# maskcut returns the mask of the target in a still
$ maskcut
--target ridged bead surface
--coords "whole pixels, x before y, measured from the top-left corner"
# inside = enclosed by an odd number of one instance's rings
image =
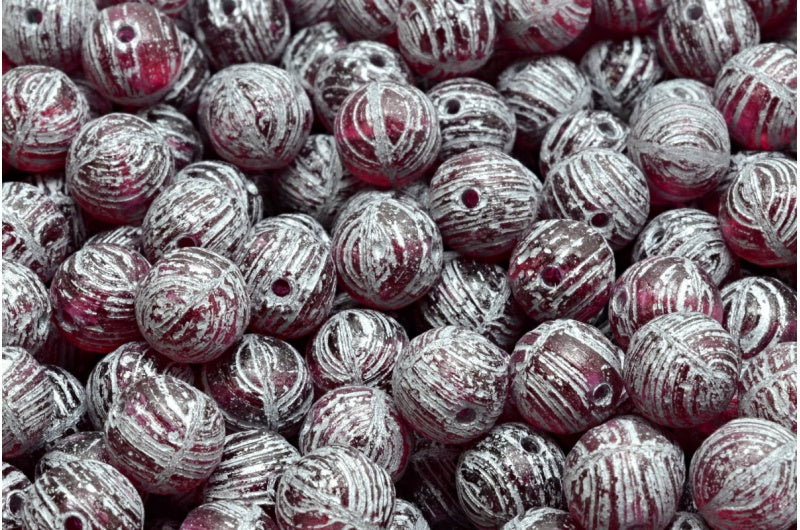
[[[204,181],[223,186],[233,193],[245,207],[250,225],[254,224],[262,219],[264,208],[263,200],[255,183],[234,165],[226,162],[210,160],[193,162],[177,172],[174,177],[175,182],[186,180],[195,180]]]
[[[578,530],[577,526],[570,514],[566,511],[553,508],[532,508],[514,517],[501,527],[501,530]]]
[[[206,84],[201,95],[198,113],[199,124],[217,154],[222,158],[246,170],[276,169],[285,166],[297,155],[307,138],[311,128],[313,115],[310,101],[301,86],[297,78],[280,68],[264,64],[247,63],[228,67],[216,73]]]
[[[218,407],[210,397],[186,383],[171,376],[159,375],[142,379],[128,387],[113,404],[105,424],[105,437],[112,463],[137,485],[141,490],[162,495],[189,491],[204,482],[218,465],[223,451],[225,426]]]
[[[430,526],[419,509],[413,504],[398,498],[396,501],[390,527],[394,530],[430,530]]]
[[[182,59],[181,66],[173,86],[162,98],[162,103],[171,105],[187,115],[192,116],[196,113],[199,102],[201,91],[211,75],[207,57],[195,39],[179,29],[178,34]]]
[[[542,321],[557,318],[569,318],[586,321],[596,316],[607,302],[614,279],[615,268],[613,251],[601,234],[585,223],[563,219],[538,221],[516,247],[511,256],[508,272],[514,297],[522,309],[534,320]]]
[[[667,99],[676,99],[713,105],[713,89],[707,85],[697,80],[688,78],[677,78],[659,82],[648,89],[636,102],[629,118],[629,123],[635,123],[638,119],[639,115],[657,102]]]
[[[557,433],[580,433],[610,418],[626,397],[622,373],[623,353],[595,327],[574,320],[558,319],[541,324],[523,336],[517,343],[511,359],[511,397],[517,409],[527,422],[543,431]]]
[[[632,528],[638,526],[650,528],[665,527],[675,514],[685,475],[684,456],[681,450],[655,427],[640,418],[633,416],[620,416],[590,430],[583,435],[567,456],[564,474],[564,489],[570,513],[577,523],[586,528]]]
[[[475,439],[490,430],[502,411],[508,388],[508,355],[476,332],[453,326],[448,326],[427,331],[413,339],[400,355],[393,371],[392,388],[395,401],[403,417],[414,430],[428,439],[442,443],[465,443]]]
[[[640,33],[652,27],[659,19],[669,0],[592,0],[592,22],[597,26],[605,29],[627,33]]]
[[[396,41],[396,27],[400,6],[400,0],[337,0],[335,4],[335,14],[338,22],[353,40]]]
[[[477,148],[455,155],[445,161],[436,171],[430,183],[430,212],[440,231],[445,244],[465,256],[488,260],[496,260],[508,255],[517,243],[530,229],[537,216],[542,185],[538,178],[519,161],[495,149]]]
[[[16,262],[3,260],[2,267],[3,271],[2,282],[2,346],[16,346],[22,348],[35,355],[40,351],[47,341],[51,311],[51,306],[48,291],[43,283],[28,267]]]
[[[213,252],[198,248],[186,248],[174,251],[162,257],[141,281],[136,292],[135,304],[136,319],[142,334],[149,344],[160,353],[177,362],[201,363],[218,357],[241,337],[250,319],[249,297],[243,277],[234,263]]]
[[[4,461],[2,461],[2,521],[3,527],[9,530],[23,528],[22,524],[22,508],[27,501],[28,491],[32,484],[22,471]]]
[[[53,421],[48,427],[44,435],[44,447],[48,447],[61,438],[81,431],[87,426],[87,403],[85,387],[76,376],[65,369],[57,366],[45,365],[45,372],[51,384],[55,406]]]
[[[39,477],[53,468],[59,467],[68,462],[79,461],[99,461],[110,465],[110,463],[103,431],[82,431],[60,438],[52,443],[47,451],[36,464],[35,476]]]
[[[181,530],[214,530],[220,528],[235,530],[278,530],[278,527],[267,514],[259,507],[241,502],[229,501],[215,501],[202,504],[189,512],[180,527]]]
[[[325,21],[303,28],[296,32],[290,39],[283,53],[280,64],[282,68],[297,76],[302,86],[310,97],[313,96],[313,89],[317,74],[323,62],[335,52],[345,47],[348,43],[347,39],[334,23]]]
[[[313,401],[313,389],[309,370],[300,354],[289,344],[278,339],[264,335],[246,334],[238,344],[215,362],[204,365],[201,374],[202,387],[219,405],[229,427],[233,430],[264,428],[289,436],[297,432]]]
[[[285,4],[293,27],[296,31],[311,25],[335,19],[335,0],[285,0]]]
[[[740,418],[723,425],[704,441],[692,458],[689,473],[693,497],[700,515],[715,529],[730,530],[741,528],[761,528],[768,530],[788,528],[797,516],[797,496],[796,475],[797,471],[796,436],[787,429],[767,420],[748,418]]]
[[[665,528],[665,530],[709,530],[709,527],[700,514],[680,511],[676,512],[675,516]]]
[[[739,385],[739,416],[760,418],[776,422],[796,433],[797,429],[797,342],[785,342],[771,346],[743,364]]]
[[[138,116],[149,122],[163,137],[169,147],[174,159],[175,169],[179,170],[203,157],[203,144],[200,136],[190,119],[177,109],[169,105],[159,104],[139,112]]]
[[[112,113],[92,121],[83,127],[70,146],[66,167],[67,184],[74,199],[91,216],[103,221],[115,224],[139,224],[153,200],[170,181],[174,170],[174,162],[170,149],[157,129],[142,119],[129,114]]]
[[[67,221],[70,235],[71,244],[68,248],[68,255],[82,247],[87,238],[87,223],[84,215],[71,195],[63,172],[49,172],[30,175],[26,181],[39,189],[54,203],[64,216]]]
[[[99,232],[87,239],[85,246],[89,246],[99,244],[112,244],[143,254],[142,237],[142,233],[141,226],[123,225],[116,228]]]
[[[518,0],[494,0],[500,38],[509,42],[520,51],[531,54],[546,54],[562,49],[574,41],[589,23],[592,7],[592,0],[559,0],[552,2],[529,2]]]

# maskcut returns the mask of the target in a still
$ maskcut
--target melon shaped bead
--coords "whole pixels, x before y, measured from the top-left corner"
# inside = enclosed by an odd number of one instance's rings
[[[333,230],[332,253],[340,285],[357,301],[373,308],[384,310],[400,309],[421,298],[434,284],[440,275],[443,261],[443,248],[440,234],[434,222],[423,209],[410,199],[395,198],[388,194],[377,192],[366,192],[362,197],[356,196],[349,203],[359,199],[358,207],[348,208],[342,211]]]
[[[202,366],[201,377],[203,388],[220,406],[223,415],[229,427],[233,430],[264,428],[289,436],[295,434],[313,402],[313,389],[309,370],[300,354],[289,344],[278,339],[264,335],[246,334],[239,343],[214,362]]]
[[[592,0],[560,0],[553,2],[539,0],[531,2],[516,0],[494,0],[497,22],[501,39],[521,51],[530,54],[547,54],[564,48],[575,40],[589,24],[592,7]]]
[[[508,255],[520,239],[529,231],[537,216],[542,185],[538,178],[520,162],[503,152],[489,148],[477,148],[452,156],[439,166],[430,183],[430,212],[440,231],[445,244],[465,256],[486,260],[498,260]]]
[[[235,166],[229,163],[220,161],[207,160],[191,163],[176,173],[174,177],[175,182],[186,180],[198,180],[220,185],[226,188],[235,195],[246,208],[250,226],[261,220],[264,208],[263,200],[255,183]]]
[[[32,355],[22,348],[11,346],[2,346],[2,451],[5,458],[12,458],[21,456],[28,451],[37,447],[44,441],[44,437],[55,416],[56,406],[53,386],[43,366]]]
[[[43,348],[48,338],[51,309],[49,294],[43,282],[27,267],[19,263],[3,259],[2,265],[2,346],[16,346],[22,348],[35,355]]]
[[[539,167],[546,183],[550,169],[559,161],[584,149],[597,148],[607,149],[623,153],[629,132],[629,128],[627,124],[609,112],[605,111],[580,110],[571,114],[566,114],[559,117],[549,126],[543,138],[539,154]]]
[[[208,81],[201,95],[198,113],[200,126],[214,149],[219,156],[245,170],[275,169],[285,166],[297,155],[307,138],[311,128],[313,115],[310,101],[296,78],[280,68],[264,64],[249,63],[228,67],[218,72]]]
[[[187,12],[188,18],[192,25],[193,35],[204,50],[213,68],[219,70],[231,65],[243,63],[273,63],[279,59],[289,38],[290,32],[289,14],[283,1],[279,0],[249,0],[245,1],[205,0],[195,0],[189,4]]]
[[[797,14],[796,9],[797,5],[795,1],[791,0],[745,0],[752,10],[761,29],[763,34],[768,33],[771,35],[776,31],[780,31],[782,24],[789,22],[789,25],[796,27],[794,23]],[[793,40],[796,42],[796,34]]]
[[[693,311],[707,315],[722,323],[723,308],[720,292],[709,275],[689,259],[678,256],[654,256],[634,263],[619,277],[614,285],[608,307],[608,315],[616,343],[626,350],[634,333],[645,324],[657,316],[684,311]]]
[[[144,523],[144,506],[138,493],[129,480],[119,471],[110,465],[94,460],[66,462],[37,478],[30,490],[21,516],[25,527],[46,530],[77,529],[92,530],[102,530],[106,528],[142,528]]]
[[[13,466],[3,461],[2,464],[2,526],[8,530],[13,530],[22,529],[22,510],[24,505],[27,501],[27,497],[31,487],[31,483],[24,473]]]
[[[592,107],[592,89],[586,77],[573,62],[561,56],[551,55],[514,64],[502,72],[496,86],[516,116],[517,127],[516,146],[523,150],[538,149],[548,128],[559,116],[572,113]]]
[[[135,291],[150,269],[150,265],[140,253],[115,245],[105,244],[88,245],[72,255],[61,265],[53,278],[50,288],[50,295],[53,308],[53,321],[66,340],[85,351],[107,353],[127,342],[140,339],[135,313]]]
[[[87,400],[84,385],[66,369],[56,366],[45,365],[45,372],[52,386],[55,408],[53,420],[46,431],[43,440],[45,447],[49,447],[54,442],[62,437],[77,433],[87,426]]]
[[[181,66],[175,82],[170,90],[164,96],[160,102],[173,106],[188,116],[192,116],[196,113],[199,102],[201,91],[211,75],[209,64],[204,52],[193,37],[179,30],[178,34],[182,58]]]
[[[510,350],[524,331],[527,321],[525,314],[517,305],[512,295],[510,283],[505,269],[499,265],[480,262],[461,257],[457,257],[446,261],[439,280],[415,306],[415,314],[420,328],[426,329],[454,325],[470,329],[479,333],[505,350]]]
[[[601,234],[585,223],[563,219],[538,221],[511,254],[508,272],[514,297],[520,306],[532,319],[541,321],[559,318],[569,318],[582,321],[586,321],[598,315],[608,300],[614,280],[615,267],[613,251]]]
[[[210,397],[179,379],[164,375],[143,378],[132,384],[114,401],[105,424],[105,437],[112,463],[137,485],[140,490],[161,495],[187,492],[204,482],[218,465],[223,451],[225,431],[224,421],[217,405]]]
[[[679,208],[664,212],[650,220],[638,236],[632,252],[632,260],[637,261],[656,256],[672,255],[687,258],[708,274],[716,285],[720,285],[734,274],[738,267],[738,260],[725,243],[717,218],[701,210],[690,208]]]
[[[452,156],[474,148],[484,147],[493,148],[509,154],[513,146],[516,135],[516,118],[512,110],[497,90],[489,84],[474,78],[460,77],[436,84],[427,93],[437,112],[442,141],[439,157],[440,162],[446,160]]]
[[[488,62],[493,53],[496,39],[496,26],[492,0],[409,0],[401,3],[397,24],[397,34],[400,52],[415,72],[426,79],[439,80],[466,75],[477,71]]]
[[[739,416],[760,418],[776,422],[797,433],[797,342],[785,342],[768,347],[758,355],[744,363],[739,382]]]
[[[642,169],[647,177],[651,190],[651,198],[661,204],[677,204],[698,198],[716,187],[728,169],[730,157],[730,141],[723,117],[717,110],[708,104],[672,99],[666,99],[657,102],[641,112],[636,122],[632,123],[627,145],[627,152],[633,162]]]
[[[392,389],[396,404],[406,422],[417,432],[428,439],[442,443],[461,444],[475,439],[490,430],[502,411],[508,388],[508,355],[476,332],[454,326],[446,326],[425,332],[412,340],[397,359],[392,378]]]
[[[643,33],[655,24],[662,14],[669,0],[592,0],[592,23],[597,27],[622,33]]]
[[[65,174],[61,172],[33,174],[26,181],[34,185],[54,202],[67,221],[70,234],[71,244],[68,250],[68,255],[82,247],[87,238],[87,225],[84,214],[72,197],[67,186]]]
[[[781,342],[796,341],[797,335],[797,293],[776,278],[754,276],[737,280],[726,285],[721,291],[723,308],[723,325],[736,341],[742,352],[744,359],[748,359],[757,355],[767,348]]]
[[[201,505],[191,510],[180,526],[180,530],[213,530],[221,528],[232,530],[278,530],[278,526],[274,522],[265,512],[256,505],[230,501],[213,501]]]
[[[135,295],[135,315],[142,335],[155,350],[177,362],[199,363],[209,361],[218,357],[241,338],[250,319],[249,299],[243,277],[234,263],[214,252],[199,248],[184,248],[169,253],[162,257],[141,281]]]
[[[243,431],[227,435],[220,463],[211,475],[205,485],[203,493],[204,502],[225,501],[240,501],[258,506],[265,510],[274,510],[275,496],[278,481],[288,467],[297,462],[300,458],[298,450],[282,437],[274,432],[259,429]]]
[[[551,167],[545,181],[541,202],[541,216],[552,218],[566,218],[584,222],[595,228],[608,242],[612,249],[618,250],[624,247],[637,236],[646,222],[650,207],[650,197],[645,176],[625,155],[609,149],[590,148],[571,155],[561,160]]]
[[[658,52],[662,63],[675,77],[690,77],[710,84],[727,61],[739,52],[759,43],[760,35],[759,29],[755,16],[745,0],[676,0],[669,3],[658,24]]]
[[[651,36],[637,36],[618,42],[607,40],[601,41],[595,44],[586,52],[581,60],[580,66],[593,88],[595,102],[599,108],[606,109],[622,119],[628,118],[635,104],[662,76],[664,72],[658,60],[655,41]]]
[[[518,515],[511,519],[500,528],[502,530],[579,530],[569,512],[554,508],[539,508],[532,508]]]
[[[67,462],[96,460],[110,465],[110,461],[103,431],[83,431],[60,438],[51,444],[49,449],[39,460],[36,465],[35,476],[40,477],[51,469],[58,467]]]
[[[85,244],[87,246],[99,244],[112,244],[143,254],[142,236],[142,230],[140,226],[123,225],[113,229],[99,232],[89,238]]]
[[[3,76],[2,99],[3,120],[2,125],[2,150],[3,160],[18,169],[31,172],[56,170],[64,167],[70,144],[90,117],[88,104],[84,95],[73,81],[62,72],[51,66],[18,66]]]
[[[285,213],[265,219],[256,224],[251,228],[250,235],[255,236],[264,231],[270,230],[274,226],[280,226],[285,228],[311,237],[326,248],[330,248],[331,239],[328,233],[319,222],[309,215],[301,213]]]
[[[110,113],[86,124],[75,138],[70,148],[66,164],[66,175],[70,193],[81,208],[94,218],[113,224],[137,224],[142,221],[152,201],[170,181],[174,170],[174,161],[170,149],[157,129],[141,118],[129,114]]]
[[[685,474],[684,455],[680,448],[661,433],[658,429],[639,417],[631,416],[619,416],[586,432],[567,455],[563,481],[569,511],[576,522],[584,528],[664,528],[676,513]]]
[[[335,19],[335,0],[285,0],[285,4],[288,11],[292,26],[295,30],[326,21],[330,21]]]
[[[159,104],[139,112],[138,116],[149,122],[164,138],[173,156],[176,171],[190,164],[202,158],[203,150],[202,139],[189,118],[172,106],[164,104]]]
[[[419,508],[413,504],[398,498],[396,500],[390,527],[394,530],[430,530],[430,527]]]
[[[595,327],[574,320],[559,319],[544,323],[524,335],[517,343],[511,359],[511,397],[517,409],[526,421],[535,427],[544,431],[562,434],[580,433],[601,423],[612,416],[626,397],[622,375],[623,353]]]
[[[377,388],[361,386],[344,386],[332,390],[323,395],[310,409],[300,431],[298,443],[301,453],[305,455],[321,447],[333,445],[342,445],[356,448],[389,473],[392,479],[396,481],[404,472],[410,455],[414,447],[414,439],[411,431],[400,415],[391,396]]]
[[[105,114],[112,112],[113,106],[112,102],[99,93],[89,80],[82,75],[72,75],[71,79],[82,93],[86,99],[89,109],[89,113],[90,119],[95,119]]]
[[[718,215],[723,235],[730,248],[741,258],[764,267],[792,266],[797,263],[797,161],[786,158],[761,158],[745,164],[739,171],[722,197]]]
[[[713,529],[732,530],[739,528],[759,528],[770,530],[789,528],[797,516],[797,488],[796,484],[797,458],[796,450],[797,440],[795,434],[778,424],[763,419],[741,418],[726,423],[709,436],[693,455],[689,470],[693,498],[699,513]]]
[[[347,39],[339,28],[334,23],[326,21],[307,26],[301,29],[291,36],[281,58],[281,67],[296,76],[309,97],[313,97],[313,89],[317,74],[323,63],[335,52],[344,48],[348,43]]]
[[[628,121],[632,124],[638,121],[640,114],[658,102],[667,99],[676,99],[713,105],[713,89],[707,85],[694,79],[686,78],[677,78],[659,82],[648,89],[636,102]]]
[[[335,4],[334,12],[338,23],[354,41],[364,40],[369,41],[385,41],[391,45],[397,41],[396,31],[397,20],[399,13],[401,0],[337,0]]]

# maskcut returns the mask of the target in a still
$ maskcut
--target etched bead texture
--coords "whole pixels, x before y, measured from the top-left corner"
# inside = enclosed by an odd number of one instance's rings
[[[313,97],[313,89],[318,72],[323,63],[335,52],[344,48],[348,43],[347,39],[334,23],[326,21],[302,28],[291,37],[283,53],[281,60],[281,67],[296,76],[309,97]]]
[[[67,220],[71,243],[68,249],[68,255],[81,248],[87,239],[87,225],[84,214],[70,194],[66,181],[66,177],[63,172],[32,174],[25,180],[36,187],[51,199]]]
[[[185,180],[198,180],[220,185],[226,188],[236,196],[245,207],[250,226],[262,220],[264,207],[263,200],[255,183],[235,166],[226,162],[207,160],[189,164],[175,174],[174,181],[179,182]]]
[[[520,51],[531,54],[547,54],[562,49],[574,41],[589,23],[592,7],[592,0],[559,0],[552,2],[528,2],[520,0],[493,0],[501,40],[505,40]]]
[[[501,530],[579,530],[569,512],[553,508],[532,508],[511,519],[501,527]]]
[[[383,41],[392,42],[397,40],[396,29],[401,0],[336,0],[335,5],[335,14],[338,22],[353,40]]]
[[[592,0],[592,22],[595,26],[609,30],[625,33],[642,33],[655,25],[669,1],[662,0]]]
[[[677,78],[659,82],[648,89],[636,102],[629,118],[629,123],[634,123],[638,121],[640,114],[658,102],[667,99],[676,99],[707,104],[714,104],[713,97],[713,89],[707,85],[694,79],[686,78]]]
[[[45,365],[45,372],[51,384],[55,406],[53,421],[48,427],[44,434],[43,441],[45,447],[49,447],[52,443],[64,436],[80,432],[87,424],[87,402],[85,389],[82,383],[66,369],[56,366]]]
[[[419,509],[413,504],[398,498],[396,501],[390,527],[394,530],[430,530],[430,526]]]
[[[17,346],[35,355],[44,347],[48,337],[51,312],[51,306],[48,291],[42,281],[34,274],[32,270],[22,264],[4,259],[2,263],[2,346]]]
[[[176,170],[180,170],[186,166],[201,159],[203,154],[203,148],[202,139],[189,118],[175,108],[165,104],[159,104],[139,112],[138,116],[149,122],[163,137],[169,147],[172,154]]]
[[[335,19],[335,0],[285,0],[285,4],[288,11],[292,27],[296,30],[315,24]]]
[[[739,382],[739,416],[761,418],[775,422],[796,433],[797,429],[797,342],[784,342],[769,347],[756,356],[744,362]]]
[[[797,516],[797,489],[795,476],[797,472],[796,437],[791,431],[767,420],[751,418],[739,418],[726,423],[709,436],[692,457],[689,473],[693,498],[699,513],[712,528],[726,530],[749,527],[773,530],[789,527]]]
[[[710,530],[704,519],[699,514],[679,511],[680,512],[676,512],[675,516],[665,528],[665,530]]]
[[[173,106],[188,116],[192,116],[196,113],[199,102],[201,91],[211,75],[208,59],[195,39],[183,31],[178,30],[179,41],[182,58],[181,66],[174,84],[164,96],[161,102]]]
[[[140,490],[162,495],[186,492],[202,484],[218,465],[223,451],[225,426],[218,407],[210,397],[179,379],[164,374],[139,380],[131,385],[114,401],[105,424],[105,438],[112,463],[137,485]]]
[[[180,530],[212,530],[223,528],[234,530],[278,530],[278,527],[267,514],[257,506],[241,502],[227,501],[215,501],[202,504],[190,511],[180,526]]]
[[[569,511],[576,522],[584,528],[599,528],[664,527],[673,517],[677,509],[685,474],[683,451],[653,426],[637,416],[620,416],[586,432],[567,455],[563,481]]]
[[[116,228],[99,232],[87,239],[85,245],[89,246],[97,244],[111,244],[119,246],[138,253],[143,254],[142,235],[142,230],[140,226],[124,225]]]
[[[783,22],[789,21],[792,26],[791,22],[795,19],[797,14],[796,10],[797,4],[792,0],[746,0],[748,5],[753,11],[763,33],[770,33],[778,30]],[[796,42],[796,34],[794,39]]]
[[[23,528],[22,524],[22,510],[24,505],[27,501],[27,497],[31,487],[31,482],[22,471],[4,461],[2,463],[2,521],[3,527],[9,530]],[[407,527],[411,529],[415,527]]]
[[[35,470],[35,476],[40,477],[51,469],[62,466],[65,462],[84,461],[99,461],[110,465],[109,459],[103,431],[83,431],[60,438],[52,443],[48,451],[37,462]]]

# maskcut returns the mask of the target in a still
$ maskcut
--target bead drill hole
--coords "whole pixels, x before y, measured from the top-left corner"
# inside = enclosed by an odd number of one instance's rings
[[[273,292],[276,296],[283,297],[288,295],[291,291],[291,287],[288,281],[282,279],[274,281],[271,287]]]
[[[386,64],[385,60],[382,56],[375,54],[374,54],[369,57],[369,61],[375,66],[381,68],[385,66]]]
[[[597,124],[598,130],[605,136],[615,136],[615,129],[609,122],[603,121]]]
[[[470,408],[465,408],[458,412],[455,419],[459,423],[463,424],[470,423],[475,420],[476,416],[476,412]]]
[[[534,438],[530,437],[524,437],[520,443],[522,448],[525,452],[536,454],[540,452],[541,448],[538,442]]]
[[[545,284],[550,287],[554,287],[560,284],[563,278],[562,274],[558,267],[549,266],[544,269],[541,274],[541,278]]]
[[[197,241],[193,237],[189,236],[183,236],[177,240],[177,244],[178,248],[187,248],[194,247],[198,246]]]
[[[679,530],[692,530],[695,528],[694,527],[691,522],[687,521],[683,521],[685,522],[682,522],[679,528]]]
[[[701,6],[694,4],[687,7],[685,13],[686,18],[691,21],[696,21],[700,19],[703,15],[703,10]]]
[[[450,99],[445,104],[445,109],[447,114],[455,114],[459,112],[460,108],[460,101]]]
[[[121,26],[117,31],[117,36],[118,40],[124,43],[131,42],[135,37],[135,30],[130,26]]]
[[[16,513],[20,511],[22,507],[23,503],[23,496],[18,493],[12,493],[8,500],[8,506],[11,513]]]
[[[25,14],[27,22],[31,24],[37,25],[41,23],[43,19],[43,13],[38,9],[33,8],[27,10]]]
[[[228,16],[229,16],[234,12],[236,8],[236,4],[234,1],[230,0],[226,0],[222,2],[222,9],[224,14]]]
[[[71,515],[64,520],[63,526],[64,530],[82,530],[84,526],[82,521],[80,517],[73,515]]]
[[[592,394],[592,399],[595,404],[599,406],[606,406],[610,404],[612,397],[613,393],[611,387],[608,383],[600,383],[594,390]]]
[[[595,227],[600,228],[604,227],[608,224],[610,217],[605,213],[600,212],[591,217],[591,225]]]
[[[478,204],[480,200],[480,195],[476,190],[472,189],[468,189],[462,193],[461,200],[463,204],[466,208],[475,208]]]

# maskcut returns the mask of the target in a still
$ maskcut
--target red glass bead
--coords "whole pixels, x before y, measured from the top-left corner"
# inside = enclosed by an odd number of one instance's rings
[[[396,41],[396,27],[400,6],[400,0],[336,0],[334,10],[338,22],[353,40],[384,41],[391,43]]]
[[[335,19],[335,0],[285,0],[285,4],[288,11],[292,26],[295,30]]]
[[[114,401],[105,424],[105,437],[112,463],[143,491],[158,494],[172,494],[189,491],[204,482],[218,465],[223,451],[225,428],[223,419],[218,407],[210,397],[179,379],[164,375],[143,378],[132,384]]]
[[[784,22],[788,20],[790,23],[796,20],[796,2],[792,0],[746,0],[748,5],[752,9],[760,27],[763,33],[770,33],[770,30],[774,31]]]
[[[739,416],[760,418],[776,422],[797,433],[797,342],[784,342],[770,346],[754,357],[744,362],[739,381]]]
[[[257,506],[241,502],[229,501],[215,501],[203,504],[193,509],[184,520],[179,530],[214,530],[222,528],[233,530],[278,530],[278,527],[266,513]]]
[[[31,172],[56,170],[64,167],[69,146],[83,126],[89,119],[89,108],[86,99],[75,83],[63,73],[53,68],[44,66],[21,66],[13,69],[3,76],[2,103],[3,118],[2,123],[2,148],[3,160],[18,169]]]
[[[566,498],[570,513],[576,522],[584,528],[660,528],[666,526],[676,512],[685,474],[684,456],[680,448],[649,423],[635,416],[620,416],[586,432],[568,454],[563,479]]]
[[[755,17],[745,0],[675,0],[669,3],[658,25],[658,52],[662,63],[674,76],[694,78],[710,84],[726,61],[741,51],[758,44],[760,36],[759,28]]]
[[[89,106],[89,115],[92,120],[106,114],[112,112],[113,106],[112,102],[107,99],[95,89],[91,82],[82,75],[72,75],[71,79],[83,94]]]
[[[47,452],[37,462],[35,470],[35,477],[40,477],[52,469],[59,467],[68,462],[83,461],[88,461],[92,460],[110,464],[103,431],[83,431],[66,436],[54,441]]]
[[[161,100],[162,103],[171,105],[187,115],[192,116],[196,113],[199,102],[201,92],[211,75],[208,59],[195,39],[179,29],[178,34],[182,58],[181,66],[175,82],[172,87]]]
[[[264,335],[246,334],[238,344],[217,360],[202,367],[201,379],[204,390],[218,403],[229,427],[234,430],[265,428],[289,437],[297,432],[313,401],[313,389],[309,370],[302,357],[291,345],[278,339]]]
[[[758,528],[773,530],[790,527],[797,516],[796,485],[797,459],[796,450],[796,435],[787,429],[767,420],[751,418],[740,418],[728,422],[710,435],[692,457],[689,473],[693,498],[699,513],[712,528],[723,530],[732,530],[740,528]]]
[[[182,113],[175,108],[165,104],[160,104],[140,111],[137,115],[152,125],[164,138],[173,156],[176,171],[186,166],[201,159],[203,154],[203,145],[201,137],[190,120]]]
[[[643,33],[650,28],[655,25],[669,1],[665,0],[592,0],[592,23],[597,27],[622,33]]]
[[[388,474],[357,449],[343,446],[326,446],[306,455],[286,470],[279,483],[276,498],[276,518],[281,528],[291,528],[299,530],[310,530],[319,526],[319,520],[332,527],[345,527],[356,522],[365,527],[378,528],[387,528],[391,520],[395,501],[395,488]]]
[[[243,169],[251,170],[274,169],[287,165],[300,151],[310,132],[313,114],[310,102],[296,77],[281,69],[270,65],[250,63],[228,67],[214,75],[205,86],[201,95],[198,115],[201,128],[219,156]]]
[[[55,408],[53,420],[44,434],[42,447],[48,448],[56,441],[63,437],[79,432],[88,426],[87,415],[87,401],[84,385],[72,374],[63,367],[45,365],[45,372],[52,385]]]
[[[659,82],[651,87],[637,100],[631,113],[628,122],[632,124],[639,121],[639,115],[646,110],[658,102],[668,99],[675,99],[706,104],[713,105],[713,92],[712,88],[705,84],[694,79],[684,78],[677,78]]]
[[[390,527],[394,530],[431,530],[421,511],[413,504],[398,498],[396,500]]]
[[[285,213],[262,220],[251,228],[251,235],[257,235],[261,230],[273,226],[273,222],[278,222],[280,226],[284,226],[289,230],[301,232],[315,239],[317,243],[321,244],[327,248],[330,248],[331,240],[330,236],[323,226],[312,217],[308,215],[300,213]]]
[[[26,181],[35,186],[54,202],[66,219],[69,228],[71,244],[68,250],[68,255],[81,248],[87,239],[87,224],[85,220],[85,215],[72,197],[66,182],[66,178],[63,172],[52,173],[36,174],[30,176]]]
[[[501,527],[501,530],[579,530],[569,513],[565,511],[553,508],[533,508],[514,517]]]
[[[43,282],[27,267],[19,263],[3,259],[2,265],[3,274],[2,281],[2,346],[16,346],[22,348],[35,356],[43,348],[48,338],[51,310],[51,306],[48,291]]]
[[[313,89],[317,74],[323,63],[335,52],[344,48],[349,42],[338,27],[331,22],[320,22],[303,28],[291,37],[284,51],[281,61],[281,67],[287,71],[296,75],[309,97],[313,97]]]
[[[246,207],[249,224],[253,225],[262,219],[264,207],[263,200],[255,183],[235,166],[226,162],[207,160],[192,163],[185,167],[175,174],[174,181],[179,182],[185,180],[197,180],[220,185],[226,188],[236,196]]]
[[[31,482],[22,471],[4,461],[2,463],[2,523],[4,528],[10,529],[19,529],[24,528],[22,525],[22,511],[31,487]]]
[[[141,281],[136,292],[135,303],[135,312],[140,331],[149,344],[160,353],[177,362],[202,363],[218,357],[241,338],[250,319],[249,299],[243,277],[234,263],[214,252],[199,248],[183,248],[169,253],[162,257]]]
[[[596,316],[607,303],[614,280],[615,265],[613,252],[601,234],[585,223],[562,219],[537,222],[512,253],[508,271],[513,294],[522,309],[534,320],[541,321],[559,318],[570,318],[581,321],[586,321]]]
[[[86,241],[85,245],[104,244],[112,244],[143,254],[142,235],[142,231],[140,226],[123,225],[113,229],[100,232],[92,236]]]
[[[92,121],[83,127],[73,141],[66,162],[66,175],[70,193],[81,208],[94,218],[113,224],[138,224],[143,218],[153,200],[170,181],[174,170],[174,162],[170,149],[157,129],[142,119],[129,114],[112,113]]]
[[[547,54],[562,49],[574,41],[589,23],[592,7],[592,0],[560,0],[555,2],[539,1],[530,2],[521,0],[495,0],[494,2],[500,37],[523,52],[533,54]]]

